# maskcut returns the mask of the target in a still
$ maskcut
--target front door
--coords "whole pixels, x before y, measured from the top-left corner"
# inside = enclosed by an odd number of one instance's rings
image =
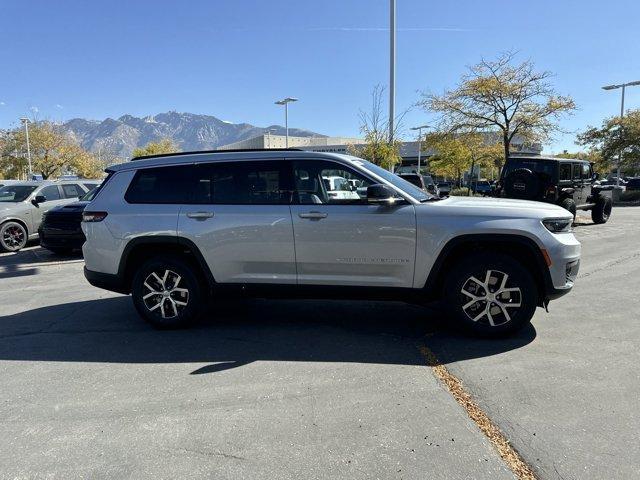
[[[178,235],[192,241],[199,248],[217,283],[259,283],[296,284],[295,253],[290,208],[291,188],[289,163],[282,160],[252,161],[237,161],[231,162],[217,162],[197,164],[192,169],[192,198],[189,203],[181,205],[178,223]]]
[[[45,201],[36,206],[32,205],[31,209],[33,230],[31,234],[36,233],[41,223],[43,215],[49,210],[54,207],[70,203],[70,201],[64,198],[58,185],[48,185],[35,192],[34,193],[31,198],[35,200],[35,196],[41,195],[45,197]]]
[[[371,205],[366,202],[366,187],[375,182],[349,167],[337,162],[327,161],[295,161],[294,166],[295,191],[291,210],[295,241],[298,284],[320,285],[412,287],[413,282],[416,240],[416,222],[414,206],[405,203],[394,206]]]

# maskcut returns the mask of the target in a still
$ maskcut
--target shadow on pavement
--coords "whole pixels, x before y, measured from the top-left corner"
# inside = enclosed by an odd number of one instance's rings
[[[42,265],[53,264],[63,262],[76,262],[82,260],[82,252],[78,251],[67,255],[62,255],[56,254],[40,247],[24,249],[14,253],[5,253],[0,256],[0,279],[7,278],[35,275],[40,271],[39,267],[34,265]]]
[[[188,330],[158,331],[145,324],[137,315],[127,296],[109,298],[44,307],[0,318],[0,360],[125,363],[206,363],[191,374],[214,373],[259,361],[339,362],[426,365],[417,348],[428,335],[430,347],[444,356],[441,360],[448,362],[496,354],[524,346],[536,338],[533,327],[518,337],[496,341],[479,340],[450,334],[440,327],[439,312],[400,303],[376,302],[249,300],[224,303],[200,323]],[[434,341],[442,346],[441,353],[434,346]]]

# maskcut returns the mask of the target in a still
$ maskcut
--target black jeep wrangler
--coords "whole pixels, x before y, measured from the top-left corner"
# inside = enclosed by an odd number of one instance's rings
[[[576,210],[591,210],[591,215],[594,222],[599,224],[607,222],[611,214],[612,206],[611,191],[602,189],[593,183],[599,176],[594,173],[591,165],[588,161],[580,160],[536,156],[526,157],[509,157],[502,171],[496,191],[498,196],[510,198],[532,200],[553,203],[561,206],[572,213],[575,219]]]

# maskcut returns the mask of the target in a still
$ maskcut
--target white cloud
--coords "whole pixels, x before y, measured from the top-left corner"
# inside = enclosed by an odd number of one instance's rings
[[[34,106],[30,107],[30,109],[33,113],[37,113],[39,112],[39,108],[37,106]]]
[[[0,106],[4,106],[7,104],[3,101],[0,101]]]
[[[62,109],[64,108],[61,104],[57,104],[54,106],[58,109]]]

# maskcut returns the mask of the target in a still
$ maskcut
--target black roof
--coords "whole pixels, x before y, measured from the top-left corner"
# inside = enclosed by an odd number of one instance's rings
[[[195,151],[179,152],[159,154],[138,156],[132,158],[131,160],[141,160],[154,158],[169,157],[198,154],[213,154],[217,153],[220,154],[238,152],[250,152],[273,151],[302,151],[302,149],[296,148],[277,148],[263,149],[257,148],[255,149],[240,149],[218,150],[207,150]]]

